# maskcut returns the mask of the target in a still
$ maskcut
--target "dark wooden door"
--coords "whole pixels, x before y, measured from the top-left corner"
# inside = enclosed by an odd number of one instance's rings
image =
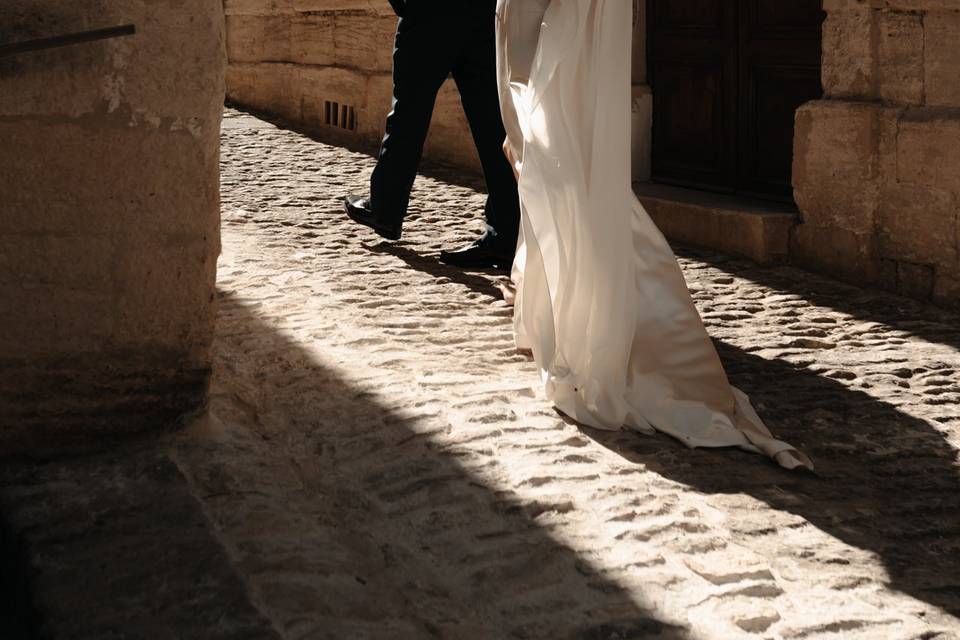
[[[661,182],[786,199],[790,197],[794,115],[799,105],[823,95],[820,83],[821,24],[824,18],[820,0],[648,0],[648,56],[654,104],[653,152],[653,179]]]

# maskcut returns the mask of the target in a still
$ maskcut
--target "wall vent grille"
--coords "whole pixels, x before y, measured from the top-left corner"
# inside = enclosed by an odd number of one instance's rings
[[[334,127],[353,132],[357,130],[357,124],[356,111],[354,106],[331,101],[325,101],[324,110],[324,117],[323,121],[325,125]]]

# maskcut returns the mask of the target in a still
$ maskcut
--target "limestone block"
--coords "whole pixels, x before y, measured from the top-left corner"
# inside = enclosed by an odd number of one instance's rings
[[[882,185],[897,183],[897,147],[900,130],[900,121],[909,107],[887,107],[879,109],[879,180]]]
[[[0,312],[0,440],[6,443],[28,439],[56,449],[60,438],[167,425],[178,416],[204,404],[215,311],[214,265],[219,249],[219,139],[225,68],[224,21],[221,0],[109,2],[105,0],[6,0],[0,7],[0,41],[12,41],[130,23],[138,28],[134,36],[6,57],[0,63],[0,178],[0,268],[4,303]]]
[[[658,185],[638,183],[634,185],[636,194],[658,228],[668,239],[693,246],[709,247],[727,253],[746,257],[759,263],[770,263],[784,259],[788,253],[790,230],[798,222],[796,214],[773,205],[761,205],[738,198]]]
[[[70,289],[103,292],[110,292],[113,285],[113,240],[109,234],[64,236],[60,235],[27,233],[2,233],[0,237],[0,284],[8,285],[51,286],[61,285]]]
[[[933,300],[938,304],[951,308],[960,309],[960,275],[954,274],[940,274],[938,273],[934,283]]]
[[[158,128],[184,121],[187,113],[191,127],[206,137],[218,140],[220,115],[210,111],[210,95],[223,90],[224,20],[220,4],[214,0],[202,0],[188,10],[171,9],[171,0],[159,2],[138,1],[119,3],[103,0],[66,1],[4,0],[0,7],[0,41],[10,42],[132,22],[139,29],[134,36],[0,58],[0,116],[22,115],[64,117],[77,117],[105,112],[120,121],[136,116],[139,124]],[[178,71],[171,79],[168,68]]]
[[[294,0],[223,0],[225,14],[229,16],[234,15],[273,15],[290,14],[294,12]]]
[[[874,98],[877,93],[877,54],[874,35],[875,15],[869,6],[860,2],[836,2],[823,5],[828,12],[823,29],[822,80],[825,96],[833,98],[849,97]]]
[[[121,349],[134,348],[145,340],[174,351],[188,346],[195,349],[211,340],[210,329],[203,320],[204,309],[213,302],[213,294],[208,286],[199,284],[195,274],[200,273],[204,280],[214,281],[216,274],[216,256],[207,251],[202,238],[189,242],[173,242],[168,238],[158,246],[146,236],[126,239],[117,259],[116,296],[112,342],[113,346]],[[146,317],[141,312],[145,307],[162,310]]]
[[[293,8],[299,12],[319,12],[323,11],[336,12],[361,12],[382,17],[396,17],[390,5],[388,0],[289,0]]]
[[[359,70],[337,67],[294,67],[292,71],[294,75],[290,89],[292,103],[291,108],[295,109],[299,105],[302,109],[297,120],[312,130],[324,125],[323,118],[325,114],[324,107],[327,101],[353,107],[360,114],[360,109],[366,102],[367,73]],[[344,135],[355,136],[352,132]]]
[[[349,11],[335,15],[335,63],[341,66],[359,68],[370,71],[390,71],[392,67],[392,59],[393,43],[396,30],[396,17],[379,17],[368,14],[356,14]]]
[[[956,10],[951,11],[931,12],[926,15],[924,21],[925,28],[926,92],[926,103],[931,106],[949,106],[960,107],[960,39],[960,11]]]
[[[900,120],[897,142],[897,177],[898,181],[960,192],[960,125],[960,109],[918,108],[908,110]]]
[[[871,233],[859,233],[828,225],[820,226],[810,222],[804,222],[793,229],[790,241],[790,259],[800,266],[864,285],[868,285],[878,281],[878,264],[875,235]]]
[[[905,296],[926,300],[932,299],[934,291],[936,272],[934,267],[928,264],[914,263],[903,261],[893,261],[884,270],[885,277],[881,282],[881,286]],[[895,280],[888,280],[892,274]]]
[[[291,16],[271,16],[232,15],[226,18],[227,52],[230,62],[275,62],[291,60]]]
[[[803,106],[797,111],[795,151],[793,177],[796,200],[805,220],[820,229],[834,228],[856,234],[871,233],[874,229],[877,204],[880,106],[838,101],[814,101]]]
[[[924,102],[924,40],[923,17],[915,13],[881,12],[879,20],[879,66],[880,96],[883,100],[897,103],[918,105]]]
[[[227,71],[227,97],[232,101],[263,111],[273,113],[281,117],[295,121],[299,120],[301,113],[299,104],[295,105],[292,95],[292,80],[293,70],[292,65],[264,63],[241,63],[230,65]]]
[[[116,295],[74,288],[67,286],[56,286],[49,289],[51,309],[55,309],[55,330],[46,346],[45,350],[40,352],[41,357],[49,357],[65,353],[79,354],[86,353],[93,357],[98,357],[103,353],[102,346],[106,343],[112,345],[115,335],[117,302]],[[138,348],[143,344],[139,338],[131,342],[133,348]],[[138,319],[142,319],[141,309],[131,311]],[[203,309],[207,304],[201,303],[198,309]],[[173,317],[177,314],[164,314],[168,317]],[[206,323],[200,322],[197,327],[201,327]],[[160,298],[167,292],[159,292]],[[195,350],[196,343],[189,345]]]
[[[336,62],[335,41],[335,24],[334,15],[330,13],[320,14],[297,14],[292,17],[290,25],[290,61],[300,64],[321,65],[332,65]]]
[[[362,108],[359,123],[359,132],[362,137],[379,142],[383,137],[385,130],[385,120],[391,108],[392,100],[392,76],[387,74],[369,76],[367,84],[367,99]]]
[[[957,6],[955,0],[870,0],[872,6],[877,9],[885,9],[904,12],[930,12],[957,11]],[[863,0],[839,0],[845,2],[859,2]],[[837,0],[826,0],[832,2]]]
[[[937,265],[948,270],[956,270],[959,265],[958,260],[957,234],[959,205],[953,193],[939,189],[892,183],[885,185],[881,191],[878,215],[880,250],[881,256],[907,262]]]

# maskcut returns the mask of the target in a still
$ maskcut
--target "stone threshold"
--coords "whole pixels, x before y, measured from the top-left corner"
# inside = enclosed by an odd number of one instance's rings
[[[748,258],[760,264],[769,264],[785,261],[788,254],[791,229],[800,222],[800,215],[792,205],[744,197],[712,193],[653,183],[634,183],[634,191],[657,226],[670,241],[716,250],[724,253]]]

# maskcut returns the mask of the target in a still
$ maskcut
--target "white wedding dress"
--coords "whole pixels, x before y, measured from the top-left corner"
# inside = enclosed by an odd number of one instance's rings
[[[630,169],[632,3],[627,0],[499,0],[497,10],[500,93],[509,146],[517,165],[522,206],[521,239],[512,275],[516,287],[515,322],[518,347],[531,350],[542,372],[547,395],[559,410],[582,424],[598,428],[664,432],[692,447],[737,447],[766,454],[787,468],[813,467],[807,456],[771,435],[743,393],[731,386],[693,302],[674,254],[632,192]]]

